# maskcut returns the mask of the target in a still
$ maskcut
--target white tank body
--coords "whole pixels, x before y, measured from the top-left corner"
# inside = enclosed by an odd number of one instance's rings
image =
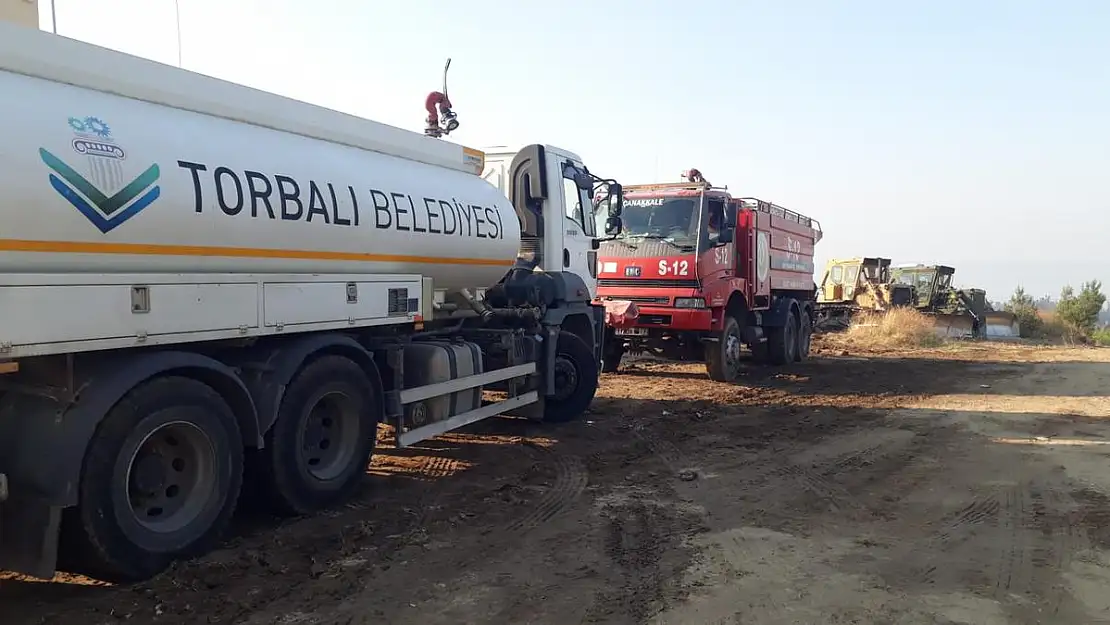
[[[492,286],[510,268],[520,246],[520,224],[509,201],[496,187],[465,171],[277,129],[0,69],[0,116],[6,127],[0,146],[0,272],[189,273],[202,272],[419,274],[433,278],[436,289]],[[286,102],[292,118],[305,104],[267,94],[270,117]],[[433,162],[438,146],[423,146],[423,136],[412,136],[413,153],[426,148]],[[171,68],[164,69],[204,81],[223,82]],[[407,146],[405,136],[387,135],[399,146]],[[150,63],[132,58],[127,63]]]

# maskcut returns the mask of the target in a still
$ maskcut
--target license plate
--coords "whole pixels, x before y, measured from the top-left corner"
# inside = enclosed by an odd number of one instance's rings
[[[647,336],[647,328],[642,328],[634,327],[632,328],[624,328],[616,329],[616,334],[620,335],[643,336]]]

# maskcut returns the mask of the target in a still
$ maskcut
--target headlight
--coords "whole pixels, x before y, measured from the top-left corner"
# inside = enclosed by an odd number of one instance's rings
[[[676,308],[681,308],[706,309],[705,299],[701,298],[676,298],[674,304]]]

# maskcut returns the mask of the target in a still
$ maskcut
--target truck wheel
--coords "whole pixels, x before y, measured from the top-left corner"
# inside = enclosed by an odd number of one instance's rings
[[[793,311],[789,311],[784,326],[771,328],[768,334],[767,346],[769,363],[776,365],[784,365],[795,361],[798,344],[797,339],[797,318]]]
[[[555,384],[554,395],[545,398],[544,421],[554,423],[569,422],[581,416],[588,409],[597,391],[599,379],[599,369],[596,356],[584,340],[571,332],[563,331],[558,335],[555,368]]]
[[[243,445],[237,421],[226,401],[210,386],[186,377],[165,377],[151,380],[132,390],[103,418],[86,452],[79,488],[79,506],[66,510],[63,539],[66,551],[73,550],[62,562],[68,566],[71,556],[76,569],[107,581],[126,583],[148,579],[168,567],[175,560],[202,554],[215,545],[231,521],[239,497],[243,476]]]
[[[740,353],[743,342],[741,336],[739,323],[733,316],[727,315],[724,319],[724,326],[716,343],[706,343],[706,368],[709,376],[713,381],[732,382],[739,376],[740,368]]]
[[[252,458],[252,469],[256,470],[263,489],[275,513],[287,515],[304,515],[326,508],[356,491],[366,470],[375,445],[380,414],[371,380],[358,364],[342,356],[326,355],[303,367],[287,387],[275,421],[265,438],[265,447]]]
[[[603,351],[602,366],[601,371],[604,373],[614,373],[618,372],[621,361],[623,357],[624,351],[623,345],[615,345],[616,339],[612,339],[611,341],[607,341],[606,346]]]
[[[797,347],[795,353],[795,361],[800,362],[804,361],[809,357],[813,331],[809,314],[803,310],[801,316],[797,337]]]
[[[602,367],[601,371],[604,373],[618,373],[620,365],[623,355],[619,353],[615,354],[611,354],[602,360]]]

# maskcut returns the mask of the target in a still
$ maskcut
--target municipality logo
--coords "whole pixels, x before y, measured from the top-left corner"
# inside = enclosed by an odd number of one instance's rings
[[[124,173],[128,153],[116,141],[108,124],[96,117],[69,117],[68,124],[73,133],[71,148],[80,158],[71,160],[69,164],[43,147],[39,151],[43,162],[52,170],[49,180],[53,188],[79,211],[103,233],[107,233],[136,215],[160,197],[160,188],[157,184],[160,174],[159,166],[153,163],[135,178]],[[77,170],[83,164],[84,174]]]

